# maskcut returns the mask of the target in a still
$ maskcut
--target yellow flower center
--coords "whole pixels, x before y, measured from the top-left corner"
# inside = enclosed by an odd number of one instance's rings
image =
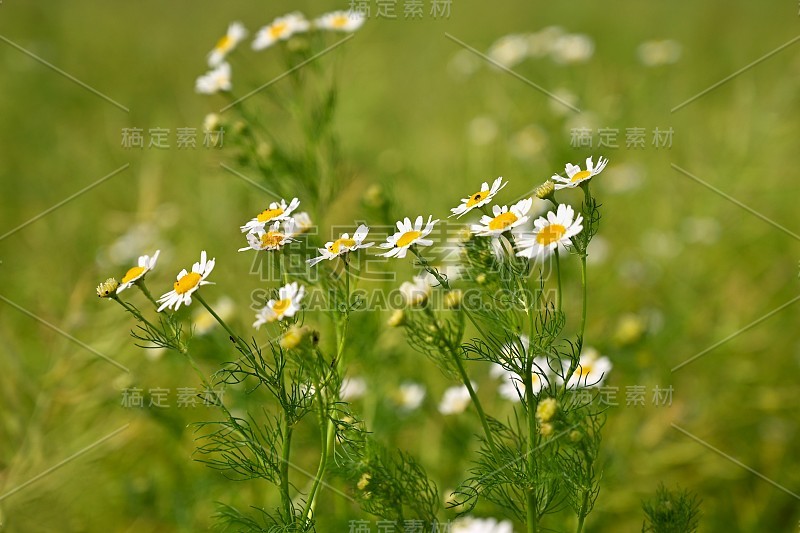
[[[405,233],[398,239],[396,243],[396,247],[403,247],[411,245],[413,242],[421,236],[421,232],[412,230]]]
[[[128,270],[126,274],[123,277],[121,281],[123,283],[127,283],[135,279],[141,275],[145,271],[145,267],[137,266]]]
[[[194,272],[190,272],[182,277],[174,283],[174,289],[176,293],[181,295],[191,290],[197,286],[201,280],[201,275]]]
[[[260,213],[257,217],[258,222],[264,223],[269,221],[283,214],[284,208],[279,207],[272,209],[266,209]]]
[[[485,190],[476,193],[471,196],[467,202],[467,207],[472,207],[485,199],[489,195],[490,191],[489,190]]]
[[[278,232],[269,231],[261,236],[261,243],[263,247],[279,247],[282,243],[285,237],[282,233]]]
[[[560,240],[566,232],[566,228],[562,225],[558,224],[551,224],[539,230],[541,231],[536,236],[536,240],[539,244],[544,246],[549,245]]]
[[[279,38],[285,33],[288,28],[288,24],[285,22],[280,22],[272,25],[269,29],[270,36],[275,39]]]
[[[233,46],[233,40],[230,36],[226,35],[220,38],[215,47],[215,49],[222,52],[226,52]]]
[[[347,23],[348,21],[348,17],[342,15],[338,15],[338,16],[333,17],[331,21],[331,26],[335,28],[340,28],[344,27]]]
[[[288,310],[292,302],[292,300],[288,298],[276,301],[272,308],[273,312],[275,313],[278,318],[282,317],[284,313]]]
[[[490,230],[503,230],[511,225],[519,219],[513,212],[510,211],[505,213],[500,214],[490,221],[488,225]]]
[[[586,170],[582,171],[578,171],[571,179],[571,182],[575,183],[590,177],[591,173],[590,171]]]
[[[340,238],[333,242],[328,248],[328,252],[335,254],[339,254],[342,247],[353,248],[357,243],[352,239],[348,239]]]
[[[588,375],[592,372],[593,368],[593,367],[592,363],[586,363],[581,365],[577,371],[581,377],[584,377]]]

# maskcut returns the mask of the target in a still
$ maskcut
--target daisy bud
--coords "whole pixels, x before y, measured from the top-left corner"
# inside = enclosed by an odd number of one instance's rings
[[[405,303],[410,307],[423,307],[427,302],[431,293],[432,287],[428,274],[423,274],[414,278],[413,282],[403,282],[399,289]]]
[[[204,118],[203,123],[203,127],[205,131],[211,131],[217,129],[221,124],[220,118],[218,114],[214,113],[208,113]]]
[[[362,199],[365,204],[370,207],[378,208],[384,205],[385,201],[383,189],[379,184],[371,184],[366,190],[364,194]]]
[[[537,198],[545,200],[552,200],[554,196],[555,189],[555,185],[553,181],[548,180],[536,188],[534,193]]]
[[[578,430],[574,430],[570,432],[569,437],[572,442],[577,442],[582,439],[582,434]]]
[[[558,409],[557,402],[554,398],[547,398],[541,401],[540,401],[536,409],[535,416],[540,423],[547,423],[552,419]]]
[[[116,291],[119,285],[118,281],[114,278],[109,278],[97,286],[96,290],[98,297],[103,298],[116,298]]]
[[[548,437],[552,435],[554,431],[553,425],[549,423],[545,423],[540,425],[539,430],[540,434],[544,437]]]
[[[484,284],[486,282],[487,278],[485,274],[482,273],[475,277],[475,279],[476,283],[480,285]]]
[[[357,484],[357,488],[362,491],[366,489],[368,485],[371,478],[371,474],[364,472],[366,473],[363,473]]]
[[[290,350],[296,348],[310,332],[310,328],[306,326],[299,327],[297,326],[292,326],[281,336],[279,343],[284,350]]]
[[[460,307],[462,299],[462,292],[459,290],[454,290],[445,294],[444,301],[444,307],[447,309],[454,309]]]
[[[403,310],[397,308],[392,314],[386,324],[391,327],[397,327],[401,326],[405,324],[405,314]]]

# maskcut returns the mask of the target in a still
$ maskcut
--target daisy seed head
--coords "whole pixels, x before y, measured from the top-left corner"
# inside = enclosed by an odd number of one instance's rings
[[[116,298],[116,292],[119,285],[118,281],[113,277],[107,279],[101,283],[97,286],[96,290],[98,297],[103,298]]]
[[[542,423],[547,423],[553,418],[556,413],[558,407],[557,402],[554,398],[547,398],[541,401],[540,401],[536,409],[535,417]]]
[[[555,185],[553,181],[547,180],[542,184],[535,189],[534,193],[537,198],[545,200],[552,199],[555,191]]]

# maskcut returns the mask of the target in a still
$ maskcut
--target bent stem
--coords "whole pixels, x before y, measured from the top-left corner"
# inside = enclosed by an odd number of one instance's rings
[[[245,344],[239,336],[232,330],[203,298],[197,293],[195,297],[206,309],[212,316],[226,331],[229,335],[231,339],[244,353],[248,353],[251,351],[249,346]]]
[[[455,363],[463,383],[467,389],[473,403],[479,416],[487,442],[494,452],[495,445],[487,417],[480,401],[473,387],[456,347],[452,346],[448,340],[447,345]],[[436,278],[437,281],[446,291],[451,289],[449,282],[434,268],[430,264],[418,251],[414,246],[410,249],[418,259],[425,270]],[[484,338],[488,338],[472,315],[468,311],[465,306],[461,306],[462,310]],[[442,339],[446,339],[445,338],[439,326],[435,316],[428,306],[425,311],[430,314],[433,324]]]

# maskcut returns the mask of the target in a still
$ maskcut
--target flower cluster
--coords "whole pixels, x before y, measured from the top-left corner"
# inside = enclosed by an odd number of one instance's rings
[[[342,11],[333,11],[310,21],[300,12],[294,12],[278,17],[268,24],[257,30],[250,47],[256,51],[264,50],[282,41],[286,41],[294,35],[315,31],[353,32],[360,28],[365,21],[364,15],[358,12]],[[220,38],[207,57],[208,66],[212,69],[196,79],[195,92],[202,94],[211,94],[230,91],[232,87],[232,74],[230,65],[226,60],[228,55],[248,36],[248,32],[241,22],[233,22],[229,26],[225,35]]]

